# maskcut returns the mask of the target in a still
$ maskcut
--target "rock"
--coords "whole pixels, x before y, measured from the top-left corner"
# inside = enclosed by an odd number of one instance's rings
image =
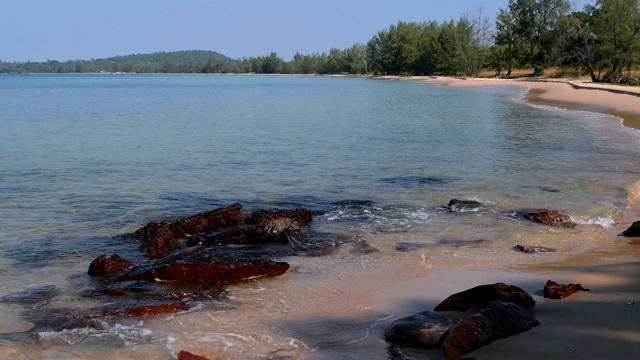
[[[279,217],[264,217],[259,224],[256,224],[234,228],[201,238],[189,240],[188,245],[205,244],[226,245],[230,244],[237,245],[255,245],[275,243],[286,243],[295,241],[294,235],[297,235],[300,231],[300,224],[296,221],[289,218]],[[199,242],[195,244],[194,241]]]
[[[477,211],[485,207],[481,202],[473,200],[465,200],[451,199],[447,206],[448,210],[454,212]]]
[[[384,335],[387,342],[405,347],[424,349],[434,349],[443,347],[444,335],[450,327],[458,321],[458,318],[450,315],[429,311],[425,311],[394,321],[386,330]]]
[[[10,294],[0,297],[0,302],[14,303],[24,306],[30,306],[38,304],[48,303],[52,298],[60,294],[60,291],[58,287],[54,285],[46,285],[27,289],[19,292]]]
[[[535,302],[531,296],[519,287],[502,283],[494,283],[496,284],[482,285],[454,294],[450,296],[434,308],[435,311],[466,311],[472,307],[481,304],[492,301],[499,301],[515,303],[526,309],[535,306]]]
[[[555,210],[540,209],[528,211],[523,214],[523,217],[528,220],[545,225],[557,227],[574,228],[577,224],[571,220],[568,215],[562,214]]]
[[[446,360],[459,360],[467,353],[498,340],[527,331],[540,324],[538,320],[521,307],[513,303],[498,301],[494,301],[471,308],[451,329],[444,342],[444,352]]]
[[[213,284],[229,284],[262,277],[278,276],[286,272],[289,268],[289,264],[282,262],[277,262],[246,254],[226,254],[217,249],[202,249],[194,253],[190,248],[191,253],[184,256],[179,255],[168,259],[163,259],[151,265],[143,265],[132,269],[115,280],[118,281],[133,281],[137,280],[152,281],[174,281],[184,283]]]
[[[112,254],[108,259],[105,254],[99,256],[91,262],[88,270],[88,274],[92,276],[101,277],[110,277],[122,271],[131,266],[131,261],[122,258],[116,254]]]
[[[302,225],[309,225],[312,221],[312,214],[311,210],[303,208],[297,208],[299,209],[289,210],[285,209],[281,210],[270,211],[260,210],[253,212],[250,218],[250,223],[256,224],[262,222],[264,218],[278,218],[282,217],[284,218],[288,218],[297,222]]]
[[[556,249],[540,246],[539,246],[517,245],[512,248],[516,251],[517,251],[525,253],[541,253],[552,252],[556,252]]]
[[[585,289],[579,284],[568,284],[570,285],[558,284],[550,280],[548,280],[544,287],[544,298],[555,299],[563,299],[579,291],[590,291],[589,289]]]
[[[147,300],[146,304],[138,299],[131,303],[125,302],[117,303],[113,305],[103,308],[95,312],[91,317],[103,317],[126,316],[156,316],[187,309],[187,303],[179,300],[158,302],[154,300]]]
[[[154,259],[160,258],[171,254],[176,248],[179,240],[183,240],[196,235],[213,232],[232,227],[246,224],[249,218],[247,214],[241,211],[242,204],[235,204],[230,206],[194,215],[193,216],[173,221],[158,222],[152,222],[135,232],[136,238],[146,242],[149,258]]]
[[[189,352],[185,351],[181,351],[178,353],[177,360],[209,360],[209,359],[203,356],[195,355]]]
[[[636,221],[632,223],[632,224],[628,229],[622,232],[622,235],[628,237],[640,237],[640,221]]]

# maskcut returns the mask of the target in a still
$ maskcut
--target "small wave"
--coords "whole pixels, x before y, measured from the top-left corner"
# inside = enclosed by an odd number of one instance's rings
[[[116,341],[120,341],[126,346],[136,345],[150,342],[156,339],[155,332],[149,329],[143,327],[142,321],[135,325],[123,325],[118,323],[111,325],[104,321],[100,321],[102,326],[98,329],[89,327],[83,328],[66,329],[61,331],[44,331],[37,333],[37,337],[41,340],[52,341],[57,341],[72,345],[79,343],[88,338],[103,339],[111,339]]]
[[[338,206],[335,210],[327,212],[323,217],[330,222],[353,222],[355,226],[371,227],[377,230],[382,230],[388,232],[403,231],[412,226],[423,223],[430,217],[430,213],[428,209],[424,207],[420,208],[415,208],[399,206],[386,206],[384,207],[368,204],[361,206]]]
[[[616,224],[616,222],[611,215],[607,216],[600,216],[593,218],[585,218],[570,216],[571,220],[578,224],[585,225],[600,225],[606,228],[610,227]]]

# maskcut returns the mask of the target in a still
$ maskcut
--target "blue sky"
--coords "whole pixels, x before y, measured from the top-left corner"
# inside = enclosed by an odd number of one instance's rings
[[[0,31],[3,35],[0,50],[0,61],[32,61],[86,59],[161,51],[188,50],[213,50],[233,58],[266,55],[273,51],[286,60],[290,60],[297,51],[304,54],[328,52],[331,47],[345,48],[357,43],[366,43],[376,32],[400,21],[416,21],[435,20],[439,22],[458,18],[465,12],[472,12],[483,1],[486,14],[493,23],[499,8],[506,8],[509,0],[260,0],[0,0]],[[574,0],[581,9],[584,4],[596,2],[588,0]]]

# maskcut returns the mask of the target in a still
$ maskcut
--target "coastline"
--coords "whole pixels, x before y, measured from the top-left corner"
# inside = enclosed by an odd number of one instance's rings
[[[418,76],[409,78],[393,77],[383,77],[444,84],[448,86],[482,86],[513,85],[528,88],[527,100],[534,104],[555,107],[570,110],[590,111],[618,117],[622,119],[625,127],[640,130],[640,88],[615,85],[607,85],[595,84],[582,80],[550,79],[507,79],[485,78],[463,78]]]
[[[532,295],[537,302],[534,312],[541,325],[525,333],[491,343],[465,356],[477,359],[539,359],[552,358],[577,359],[634,358],[640,351],[640,333],[636,330],[640,319],[640,282],[635,275],[640,269],[640,239],[620,237],[619,233],[637,219],[636,194],[630,194],[629,206],[622,220],[607,231],[607,236],[601,247],[553,261],[524,264],[510,264],[455,268],[436,268],[420,279],[408,281],[375,294],[372,309],[394,316],[377,326],[368,345],[373,346],[383,338],[384,330],[393,320],[421,311],[430,310],[448,295],[479,285],[503,282],[521,287]],[[533,104],[572,110],[591,111],[619,117],[625,127],[640,130],[640,89],[616,89],[594,84],[575,84],[566,80],[543,81],[507,79],[465,79],[441,77],[384,77],[389,78],[437,83],[449,86],[480,86],[513,85],[529,88],[526,99]],[[543,299],[542,289],[547,279],[566,284],[579,283],[592,291],[577,293],[563,300]],[[442,350],[426,351],[404,349],[405,354],[422,359],[439,359]],[[331,358],[323,356],[312,356],[313,360]]]

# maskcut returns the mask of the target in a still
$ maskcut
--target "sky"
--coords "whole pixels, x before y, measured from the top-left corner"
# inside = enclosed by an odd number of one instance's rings
[[[328,52],[333,47],[343,49],[358,43],[365,43],[378,32],[399,21],[418,22],[433,20],[440,22],[458,18],[465,12],[473,14],[481,3],[492,25],[499,8],[507,8],[508,0],[0,0],[0,61],[84,60],[122,55],[183,50],[213,50],[234,59],[267,55],[274,51],[287,62],[297,52],[304,54]],[[584,4],[596,2],[588,0],[572,0],[580,10]]]

